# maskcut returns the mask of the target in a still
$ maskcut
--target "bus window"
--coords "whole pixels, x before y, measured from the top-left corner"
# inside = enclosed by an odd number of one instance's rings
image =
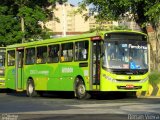
[[[8,60],[8,66],[14,66],[15,64],[15,51],[13,50],[11,50],[7,52]]]
[[[4,48],[0,48],[0,67],[4,67],[5,65],[5,53],[6,49]]]
[[[76,42],[75,45],[75,60],[77,61],[81,61],[89,59],[88,58],[88,41],[82,41],[80,42]]]
[[[47,46],[40,46],[42,47],[37,47],[37,59],[36,63],[46,63],[47,59]]]
[[[4,58],[1,54],[0,56],[0,67],[3,66],[4,66]]]
[[[48,58],[48,62],[51,63],[55,63],[59,61],[59,45],[52,45],[48,46],[48,54],[49,52]]]
[[[25,64],[34,64],[35,62],[35,48],[27,48],[26,51],[26,59]]]
[[[61,55],[61,61],[64,62],[68,62],[73,60],[73,43],[64,43],[66,44],[62,44]]]

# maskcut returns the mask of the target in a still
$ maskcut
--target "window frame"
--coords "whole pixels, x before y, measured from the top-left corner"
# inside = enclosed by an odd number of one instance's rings
[[[36,52],[34,53],[36,53],[35,58],[35,63],[38,64],[46,64],[47,62],[48,57],[48,53],[47,49],[48,51],[48,46],[46,45],[42,45],[44,46],[36,46],[36,49],[35,47]],[[38,53],[38,48],[41,48],[42,47],[46,48],[46,55],[45,57],[43,56],[44,52],[41,56],[41,62],[37,62],[38,60],[38,55],[39,51]],[[46,56],[46,60],[45,59]],[[41,52],[40,51],[40,53],[41,53]]]
[[[8,50],[7,53],[7,66],[15,66],[16,58],[15,59],[16,56],[14,48],[13,50]],[[12,65],[8,63],[10,63],[9,60],[10,60],[8,55],[10,51],[13,51],[14,53],[14,62],[13,60],[14,64]]]
[[[67,42],[65,43],[61,43],[60,46],[60,61],[61,63],[66,62],[73,62],[74,60],[74,42]],[[62,47],[62,46],[66,44],[72,44],[72,58],[71,56],[72,59],[71,60],[67,60],[67,61],[61,59],[66,59],[61,57],[63,57],[62,53],[63,54],[62,50],[63,52]],[[68,55],[68,50],[70,49],[67,49],[67,53]],[[64,48],[64,50],[65,50],[65,49]]]
[[[47,59],[47,63],[51,64],[54,63],[59,63],[60,59],[60,55],[61,49],[60,48],[60,44],[51,44],[47,46],[47,54],[48,52],[47,56],[48,54]],[[58,46],[58,53],[59,51],[58,56],[58,61],[53,62],[55,61],[52,62],[49,62],[49,54],[50,56],[49,51],[49,46]],[[53,59],[54,59],[54,58],[53,57]]]
[[[83,40],[81,41],[76,41],[74,44],[74,61],[77,61],[75,62],[80,61],[88,61],[89,57],[89,41],[87,40]],[[75,46],[76,48],[76,43],[78,43],[79,42],[88,42],[88,44],[87,55],[86,53],[87,57],[86,55],[87,58],[83,60],[76,59],[76,50]]]
[[[26,48],[25,49],[25,65],[31,65],[36,64],[36,48],[34,47],[28,47]],[[27,63],[27,52],[26,54],[27,49],[34,49],[34,62],[32,63]],[[30,55],[30,57],[31,57],[31,56]]]

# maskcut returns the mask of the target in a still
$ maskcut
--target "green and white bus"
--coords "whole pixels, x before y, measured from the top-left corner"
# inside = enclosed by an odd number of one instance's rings
[[[147,36],[141,32],[125,31],[104,31],[106,32],[93,33],[76,36],[59,38],[45,40],[21,44],[13,45],[7,47],[6,64],[6,82],[7,88],[16,90],[21,91],[26,91],[27,95],[32,97],[41,92],[46,91],[73,91],[78,99],[82,99],[88,97],[90,92],[97,92],[118,91],[127,92],[146,91],[148,84],[148,57]]]
[[[0,47],[0,89],[5,89],[5,58],[6,48],[4,47]]]

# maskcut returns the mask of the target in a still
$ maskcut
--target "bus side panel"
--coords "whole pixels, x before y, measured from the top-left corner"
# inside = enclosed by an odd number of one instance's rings
[[[8,67],[6,71],[6,88],[13,89],[15,90],[16,83],[15,80],[16,70],[15,72],[15,67],[14,66],[12,67]]]
[[[49,74],[49,76],[47,86],[47,90],[54,91],[52,90],[60,91],[61,89],[61,85],[60,81],[61,81],[59,74],[60,74],[59,71],[58,66],[60,65],[58,63],[54,63],[52,64],[48,64]]]
[[[23,88],[26,89],[27,83],[27,82],[29,79],[29,78],[33,79],[35,85],[35,89],[38,90],[45,90],[47,89],[46,86],[48,78],[47,73],[48,75],[48,72],[44,70],[47,69],[47,66],[38,65],[34,64],[36,65],[25,65],[24,68],[24,81]]]
[[[58,63],[54,65],[53,63],[53,70],[51,70],[51,72],[48,83],[48,89],[51,90],[66,91],[73,91],[74,79],[75,77],[73,72],[74,68],[73,64],[71,67],[71,63]]]
[[[59,63],[54,65],[54,63],[52,69],[49,67],[48,68],[50,72],[47,86],[47,90],[51,90],[66,91],[74,91],[74,87],[75,79],[78,75],[81,76],[84,81],[86,85],[86,89],[89,90],[89,80],[87,79],[88,80],[84,79],[87,77],[88,79],[88,72],[89,74],[88,67],[79,68],[81,67],[79,67],[79,63],[77,62],[78,63],[73,63],[67,62],[69,63],[65,62],[67,63]]]
[[[34,80],[35,88],[37,90],[45,90],[43,91],[52,90],[61,90],[60,83],[60,81],[57,75],[59,75],[59,72],[57,71],[57,67],[55,67],[59,65],[55,64],[36,64],[34,65],[26,65],[24,69],[25,73],[24,74],[25,78],[24,76],[24,87],[26,90],[26,84],[28,79],[31,78]]]
[[[81,62],[76,62],[72,63],[68,62],[69,63],[61,63],[59,66],[59,70],[57,70],[61,72],[59,73],[60,77],[61,80],[60,81],[62,91],[74,91],[74,88],[75,80],[77,76],[81,76],[85,83],[87,91],[89,88],[89,80],[88,82],[85,78],[87,77],[88,79],[88,72],[89,74],[88,67],[79,67],[79,63]]]

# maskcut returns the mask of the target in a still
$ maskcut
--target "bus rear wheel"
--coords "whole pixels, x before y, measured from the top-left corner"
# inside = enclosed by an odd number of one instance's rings
[[[84,83],[82,79],[78,78],[76,79],[75,92],[75,96],[79,99],[89,99],[91,96],[90,95],[86,90],[85,84]]]
[[[27,88],[26,92],[28,97],[33,97],[37,96],[37,91],[36,93],[35,88],[34,81],[31,79],[29,79],[27,83]]]

